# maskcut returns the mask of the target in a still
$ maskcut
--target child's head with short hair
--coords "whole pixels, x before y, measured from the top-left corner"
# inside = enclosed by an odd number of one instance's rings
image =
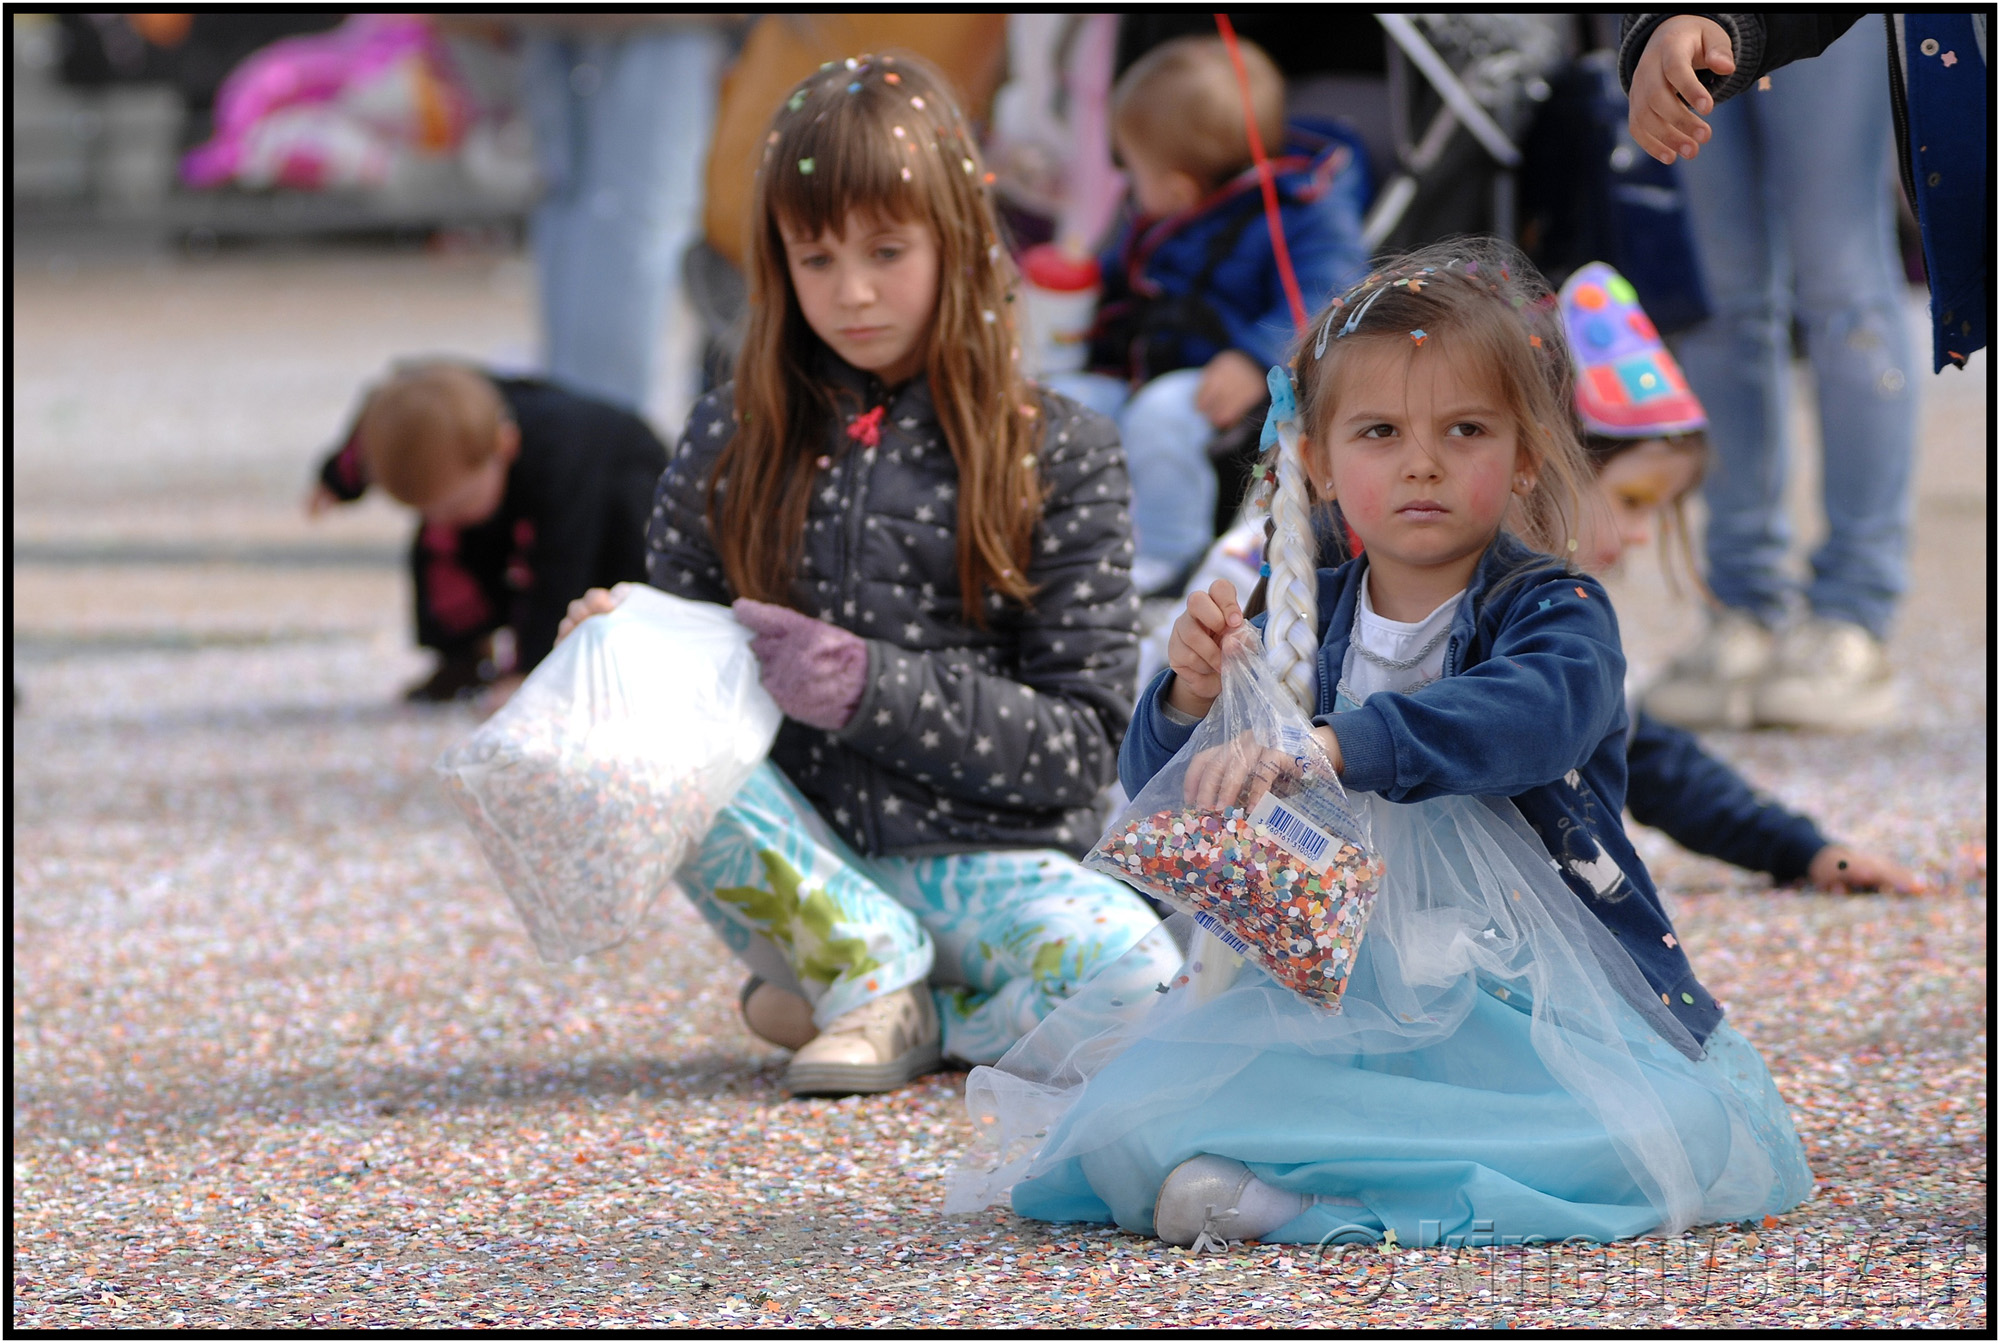
[[[518,431],[497,388],[489,378],[472,367],[446,362],[405,364],[369,393],[358,420],[357,436],[372,479],[400,502],[418,509],[431,521],[463,526],[486,520],[499,507],[512,461],[518,450]]]
[[[1465,544],[1487,544],[1505,526],[1534,548],[1569,562],[1575,553],[1582,516],[1591,505],[1591,474],[1578,438],[1567,350],[1549,289],[1519,251],[1496,239],[1468,238],[1435,245],[1385,263],[1316,316],[1296,360],[1299,410],[1311,476],[1321,497],[1334,500],[1366,550],[1374,550],[1407,522],[1468,527]],[[1367,481],[1369,465],[1405,436],[1415,438],[1448,473],[1498,444],[1510,449],[1479,468],[1494,478],[1444,510],[1443,519],[1419,518],[1396,500],[1410,489],[1377,481],[1394,499],[1343,494],[1343,472]],[[1437,423],[1401,423],[1418,404],[1439,417]]]
[[[1252,164],[1241,90],[1226,46],[1218,36],[1190,36],[1167,41],[1145,53],[1119,78],[1112,95],[1112,128],[1116,146],[1133,178],[1134,193],[1142,213],[1151,216],[1178,212],[1194,204]],[[1238,40],[1261,141],[1268,153],[1278,153],[1284,134],[1284,80],[1267,54],[1254,43]]]
[[[718,460],[709,495],[710,522],[726,576],[740,596],[790,603],[809,498],[814,489],[829,416],[866,409],[834,402],[821,362],[826,351],[888,382],[917,371],[927,375],[931,402],[958,468],[958,570],[968,619],[978,624],[999,598],[1027,601],[1029,554],[1044,495],[1037,466],[1040,404],[1021,368],[1013,299],[1018,277],[1002,239],[987,174],[972,133],[942,76],[922,58],[896,52],[831,62],[800,82],[773,115],[755,185],[751,224],[749,317],[734,382],[739,428]],[[897,347],[893,360],[876,353],[886,343]]]

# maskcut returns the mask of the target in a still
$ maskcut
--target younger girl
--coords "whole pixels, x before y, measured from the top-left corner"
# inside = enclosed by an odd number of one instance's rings
[[[1629,549],[1674,535],[1684,558],[1690,552],[1680,506],[1700,481],[1707,466],[1706,416],[1624,278],[1603,262],[1581,266],[1562,286],[1560,304],[1576,370],[1576,401],[1599,508],[1587,511],[1577,560],[1593,574],[1611,571]],[[1638,822],[1659,828],[1689,850],[1770,875],[1775,882],[1838,892],[1882,889],[1911,895],[1920,888],[1914,875],[1887,858],[1830,841],[1812,820],[1759,795],[1732,767],[1707,752],[1692,733],[1654,718],[1634,705],[1628,743],[1627,807]]]
[[[974,1071],[967,1100],[997,1144],[995,1169],[956,1181],[948,1207],[967,1207],[1008,1188],[1018,1213],[1053,1220],[1109,1221],[1180,1244],[1231,1237],[1315,1243],[1353,1226],[1421,1245],[1466,1235],[1609,1239],[1785,1210],[1811,1190],[1801,1148],[1760,1060],[1698,980],[1622,827],[1626,720],[1618,630],[1601,586],[1567,566],[1587,479],[1573,430],[1567,358],[1551,298],[1518,256],[1496,244],[1438,247],[1373,276],[1322,313],[1297,360],[1297,400],[1273,377],[1281,447],[1265,655],[1279,683],[1303,689],[1320,743],[1371,821],[1387,871],[1339,1013],[1324,1014],[1204,939],[1190,939],[1188,963],[1147,1002],[1090,990],[1064,1006],[997,1068]],[[1162,673],[1143,696],[1121,756],[1121,780],[1133,795],[1186,741],[1219,692],[1222,651],[1246,623],[1228,584],[1189,597]],[[1364,555],[1333,570],[1310,570],[1305,503],[1336,500]],[[1153,938],[1176,940],[1178,917]]]
[[[938,77],[919,59],[883,56],[830,65],[799,84],[774,117],[756,179],[748,328],[735,382],[701,399],[659,485],[648,533],[650,581],[682,597],[734,604],[786,719],[769,759],[727,808],[677,881],[753,975],[743,996],[750,1028],[795,1052],[785,1078],[793,1094],[888,1091],[949,1057],[992,1062],[1074,988],[1137,944],[1158,922],[1136,893],[1075,863],[1098,829],[1094,795],[1108,782],[1132,693],[1135,618],[1125,462],[1110,423],[1062,398],[1038,393],[1020,376],[1012,313],[1014,271],[999,241],[988,184],[965,123]],[[1139,954],[1124,969],[1148,987],[1177,962]],[[577,605],[577,618],[612,604],[600,593]]]

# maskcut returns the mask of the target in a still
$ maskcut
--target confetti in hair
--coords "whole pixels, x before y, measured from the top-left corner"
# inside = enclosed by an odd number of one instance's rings
[[[798,160],[798,169],[801,174],[806,175],[811,175],[814,171],[814,159],[809,157]]]
[[[1413,344],[1420,347],[1427,338],[1427,332],[1420,328],[1411,330],[1409,334]]]

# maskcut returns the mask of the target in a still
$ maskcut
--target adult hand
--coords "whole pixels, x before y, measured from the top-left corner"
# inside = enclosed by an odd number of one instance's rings
[[[559,626],[556,640],[557,644],[585,620],[595,615],[606,614],[615,609],[622,599],[622,584],[612,589],[593,588],[569,604],[564,618]]]
[[[1217,579],[1209,588],[1189,594],[1185,611],[1174,621],[1168,645],[1168,664],[1176,674],[1166,701],[1178,711],[1196,717],[1204,717],[1219,693],[1224,637],[1244,628],[1244,621],[1233,585],[1226,579]]]
[[[838,730],[849,722],[865,689],[868,659],[866,640],[846,630],[782,606],[740,598],[731,605],[738,622],[753,632],[752,651],[759,658],[762,684],[789,718],[828,731]]]
[[[1628,129],[1643,151],[1670,165],[1677,156],[1692,159],[1713,132],[1699,114],[1711,113],[1715,102],[1696,74],[1703,68],[1721,76],[1736,72],[1729,34],[1713,20],[1682,13],[1656,26],[1634,69],[1629,98]]]
[[[1247,355],[1235,350],[1225,350],[1212,358],[1205,367],[1195,395],[1195,408],[1217,429],[1226,428],[1239,420],[1266,397],[1268,390],[1266,375]]]
[[[1925,885],[1912,873],[1884,857],[1834,844],[1824,848],[1816,854],[1808,868],[1807,877],[1812,886],[1838,893],[1882,890],[1904,895],[1920,894]]]

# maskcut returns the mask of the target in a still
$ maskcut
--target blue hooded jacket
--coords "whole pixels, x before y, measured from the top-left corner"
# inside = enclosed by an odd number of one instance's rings
[[[1508,796],[1548,850],[1564,880],[1627,952],[1662,1001],[1698,1042],[1707,1040],[1723,1010],[1696,978],[1653,885],[1622,824],[1627,782],[1627,717],[1622,646],[1610,600],[1595,579],[1572,573],[1503,532],[1483,557],[1454,616],[1441,679],[1412,694],[1376,693],[1358,708],[1333,716],[1333,700],[1367,566],[1366,556],[1318,573],[1318,609],[1321,621],[1316,724],[1331,725],[1340,742],[1345,786],[1399,802],[1451,795]],[[1128,796],[1135,794],[1193,736],[1194,727],[1172,723],[1162,707],[1172,669],[1160,673],[1143,694],[1120,753],[1120,777]]]
[[[1225,349],[1238,349],[1261,368],[1281,362],[1295,329],[1269,235],[1257,172],[1251,167],[1187,212],[1155,220],[1127,218],[1100,259],[1104,287],[1092,349],[1094,368],[1144,382],[1174,369],[1202,366]],[[1368,183],[1358,147],[1332,125],[1298,122],[1290,124],[1283,153],[1271,160],[1285,240],[1304,302],[1310,311],[1366,272],[1367,256],[1361,242],[1361,223]]]

